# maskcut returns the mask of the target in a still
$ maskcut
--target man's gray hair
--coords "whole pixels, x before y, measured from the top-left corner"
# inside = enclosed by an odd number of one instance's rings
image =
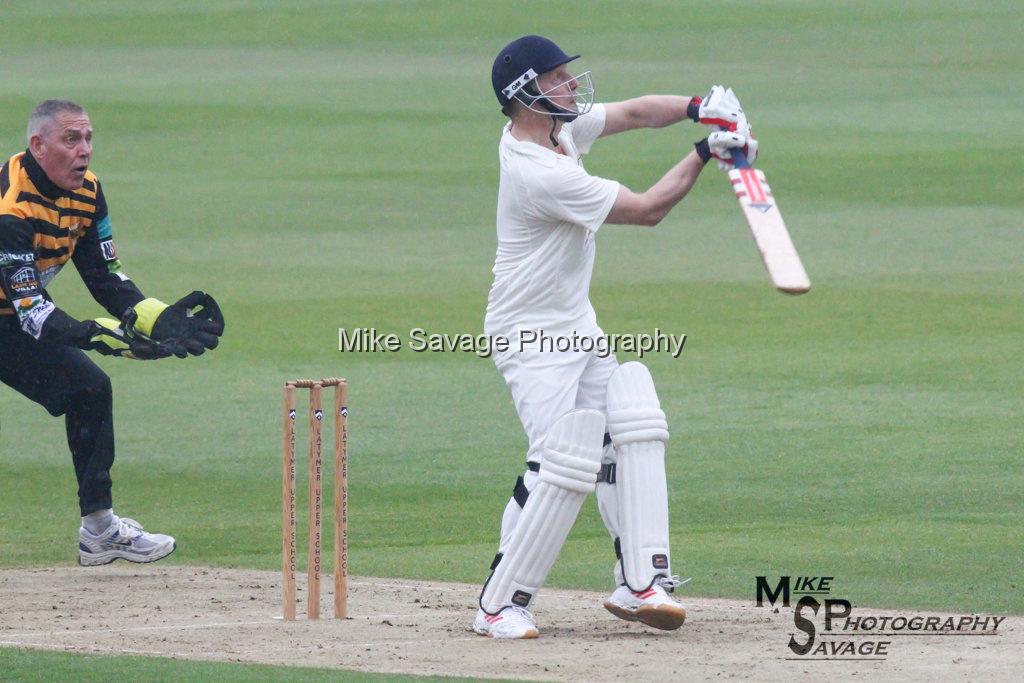
[[[47,125],[53,121],[56,116],[63,113],[80,114],[85,112],[84,108],[70,100],[48,99],[36,106],[29,118],[27,129],[27,138],[30,144],[33,135],[42,135]]]

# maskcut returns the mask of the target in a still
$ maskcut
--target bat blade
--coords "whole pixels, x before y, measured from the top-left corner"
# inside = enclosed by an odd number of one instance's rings
[[[769,276],[776,289],[787,294],[802,294],[810,290],[810,281],[789,234],[771,190],[762,171],[745,164],[728,172],[729,177]]]

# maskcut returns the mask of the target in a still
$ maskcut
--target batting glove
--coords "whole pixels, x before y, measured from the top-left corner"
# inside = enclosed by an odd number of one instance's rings
[[[706,138],[694,144],[698,154],[705,163],[713,157],[717,160],[719,168],[727,171],[732,169],[734,165],[730,153],[730,149],[741,149],[747,157],[748,162],[752,163],[757,158],[758,147],[756,138],[747,130],[747,136],[739,132],[721,131],[713,132]]]
[[[719,85],[712,87],[706,98],[693,97],[688,106],[687,113],[690,118],[696,122],[712,127],[716,130],[720,129],[734,131],[742,124],[746,122],[743,110],[736,96],[731,88],[727,89]]]

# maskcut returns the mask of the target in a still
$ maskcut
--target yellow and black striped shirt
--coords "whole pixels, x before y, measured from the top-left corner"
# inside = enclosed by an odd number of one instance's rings
[[[106,202],[99,182],[91,171],[87,172],[83,186],[75,191],[63,190],[50,181],[30,152],[26,151],[10,158],[0,169],[0,288],[0,316],[17,315],[21,328],[34,337],[74,343],[67,335],[77,323],[54,306],[45,288],[69,260],[73,262],[93,297],[114,317],[120,318],[125,310],[144,298],[140,291],[123,273],[114,246]]]

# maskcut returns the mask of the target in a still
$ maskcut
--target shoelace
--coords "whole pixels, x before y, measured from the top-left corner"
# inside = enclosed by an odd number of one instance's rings
[[[692,580],[692,576],[682,580],[680,580],[678,575],[671,575],[673,576],[659,578],[658,583],[662,588],[669,592],[673,591],[680,586],[684,585]]]
[[[133,519],[127,518],[119,518],[119,524],[116,536],[123,539],[131,539],[143,535],[143,529],[140,523]]]
[[[140,532],[143,532],[143,528],[141,524],[135,520],[130,518],[119,518],[122,523]]]

